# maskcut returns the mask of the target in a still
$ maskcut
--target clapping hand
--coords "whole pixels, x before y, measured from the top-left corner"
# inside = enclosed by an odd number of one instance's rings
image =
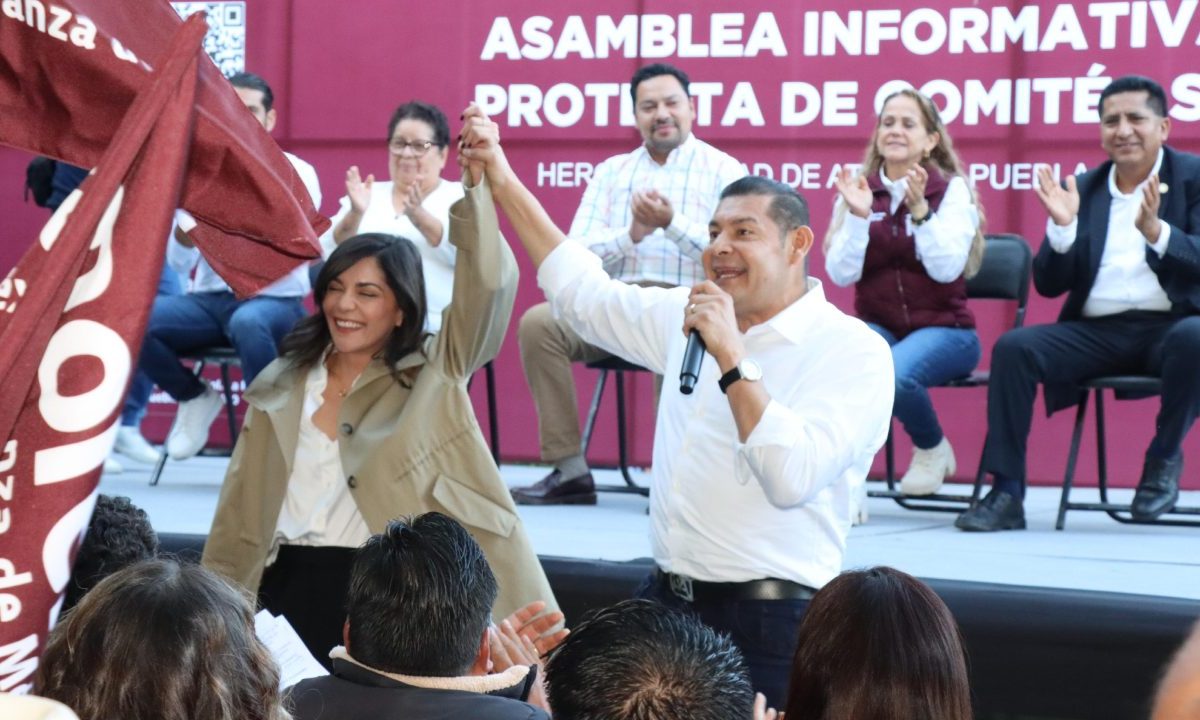
[[[854,176],[848,168],[842,168],[835,179],[835,185],[849,212],[854,215],[861,218],[867,218],[873,201],[873,197],[866,178],[862,175]]]
[[[639,190],[634,193],[631,200],[631,208],[634,221],[651,228],[665,228],[669,226],[673,218],[674,213],[670,201],[656,190]]]
[[[1161,221],[1158,216],[1161,200],[1161,190],[1159,176],[1155,173],[1147,181],[1143,189],[1143,197],[1135,221],[1135,225],[1141,234],[1145,237],[1147,242],[1157,243],[1161,233]]]
[[[361,178],[358,166],[352,166],[347,170],[345,183],[348,197],[353,211],[360,214],[364,213],[369,206],[374,179],[373,174],[368,174],[365,181]]]
[[[1061,226],[1067,226],[1072,222],[1078,213],[1080,205],[1080,198],[1077,189],[1075,175],[1068,176],[1066,180],[1066,188],[1062,187],[1054,178],[1049,166],[1040,164],[1037,171],[1037,181],[1034,185],[1035,193],[1055,224]]]
[[[785,714],[767,706],[767,698],[761,693],[756,693],[753,708],[753,720],[784,720]]]
[[[536,601],[516,611],[501,622],[499,626],[493,625],[489,628],[489,645],[494,672],[503,672],[514,665],[537,666],[538,676],[526,702],[550,710],[544,691],[541,659],[561,643],[568,633],[568,629],[553,630],[563,619],[562,613],[557,611],[544,614],[545,602]]]
[[[424,196],[420,186],[421,182],[419,175],[409,189],[405,199],[404,213],[411,218],[415,212],[421,208],[423,202]]]
[[[925,191],[928,179],[928,173],[921,165],[917,165],[907,171],[906,177],[907,181],[905,191],[905,205],[909,210],[910,216],[916,220],[922,220],[928,217],[930,210],[928,203],[925,198]]]

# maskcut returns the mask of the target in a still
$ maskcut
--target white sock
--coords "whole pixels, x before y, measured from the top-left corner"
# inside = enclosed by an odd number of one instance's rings
[[[556,469],[560,472],[564,480],[574,479],[587,474],[590,470],[586,460],[582,454],[578,454],[558,461],[554,464]]]

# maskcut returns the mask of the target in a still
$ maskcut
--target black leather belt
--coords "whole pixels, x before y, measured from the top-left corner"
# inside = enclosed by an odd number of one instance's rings
[[[658,570],[656,573],[658,582],[678,597],[688,602],[716,602],[742,600],[807,600],[812,598],[816,591],[811,587],[790,581],[779,579],[769,578],[743,582],[711,582],[696,580],[686,576],[668,573]]]

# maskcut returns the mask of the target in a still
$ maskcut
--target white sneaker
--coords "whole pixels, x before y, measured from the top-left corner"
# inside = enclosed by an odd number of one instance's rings
[[[956,463],[953,450],[947,438],[943,437],[942,441],[932,449],[914,448],[912,461],[908,470],[901,480],[900,490],[904,495],[919,496],[937,493],[942,487],[944,480],[956,471]]]
[[[157,464],[161,453],[152,446],[142,435],[136,426],[129,426],[121,425],[118,430],[115,440],[113,450],[137,462],[148,464]]]
[[[205,445],[208,439],[210,426],[220,412],[222,405],[221,395],[209,387],[202,394],[191,400],[179,403],[176,418],[165,444],[166,451],[172,460],[185,460],[197,454]]]
[[[124,469],[120,462],[110,456],[105,458],[102,471],[103,474],[118,474],[123,473]]]

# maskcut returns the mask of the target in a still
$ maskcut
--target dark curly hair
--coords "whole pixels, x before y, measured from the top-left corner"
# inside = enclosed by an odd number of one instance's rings
[[[128,497],[99,494],[88,528],[79,549],[65,593],[62,610],[66,611],[76,605],[84,594],[109,575],[127,566],[157,556],[160,541],[145,512],[133,504]]]

